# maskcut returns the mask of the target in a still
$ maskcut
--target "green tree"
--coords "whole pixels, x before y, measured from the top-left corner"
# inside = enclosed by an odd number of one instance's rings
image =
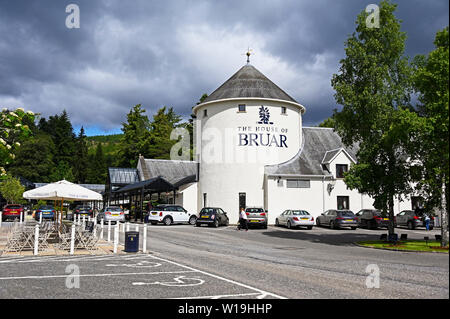
[[[54,169],[51,174],[49,178],[51,183],[52,182],[56,182],[64,179],[71,182],[75,182],[75,178],[73,174],[72,168],[69,163],[68,163],[64,161],[60,161]]]
[[[138,158],[142,150],[142,146],[150,128],[150,123],[148,117],[143,114],[147,111],[141,108],[141,104],[136,104],[127,115],[127,122],[122,123],[122,130],[124,134],[119,145],[119,154],[120,160],[119,165],[126,167],[136,167]]]
[[[170,159],[170,151],[172,147],[177,141],[170,139],[171,132],[175,128],[180,127],[181,117],[175,113],[172,107],[166,110],[166,107],[161,107],[153,117],[150,127],[150,131],[148,132],[143,144],[143,150],[141,150],[141,154],[148,158],[159,159]]]
[[[86,137],[83,126],[81,128],[79,134],[76,140],[75,149],[75,153],[73,166],[74,176],[76,182],[81,184],[86,183],[88,176],[88,166],[89,162],[88,155],[88,149]]]
[[[367,14],[364,10],[358,15],[356,31],[346,42],[346,57],[340,61],[340,73],[334,75],[331,82],[334,89],[336,102],[344,107],[339,111],[335,110],[333,117],[335,122],[334,126],[346,146],[359,144],[359,150],[357,154],[358,163],[351,167],[344,180],[348,187],[370,195],[375,199],[375,206],[390,213],[389,235],[394,233],[394,199],[397,195],[412,193],[410,149],[417,143],[416,133],[422,124],[416,113],[410,110],[411,72],[408,59],[404,55],[404,49],[406,34],[400,30],[400,21],[393,15],[397,5],[383,0],[380,4],[380,28],[371,28],[366,25]]]
[[[107,175],[107,165],[105,157],[103,152],[103,148],[101,143],[97,144],[95,154],[90,156],[87,183],[96,184],[105,184]]]
[[[0,182],[0,192],[2,195],[6,200],[8,204],[19,203],[20,203],[21,200],[25,189],[21,184],[19,179],[11,176],[8,176],[4,181]]]
[[[29,126],[29,123],[34,123],[35,115],[32,111],[25,112],[23,108],[18,108],[14,111],[10,111],[5,108],[0,113],[0,179],[6,178],[6,167],[14,161],[16,154],[21,145],[28,137],[32,135],[32,132]]]
[[[39,134],[38,136],[29,139],[23,143],[17,153],[16,159],[10,169],[12,174],[16,176],[20,176],[34,182],[49,182],[55,165],[53,161],[53,157],[55,152],[55,147],[51,137],[45,134]]]
[[[449,242],[448,225],[449,176],[449,29],[447,26],[444,30],[437,32],[434,43],[436,48],[426,56],[416,56],[415,63],[414,85],[418,95],[419,105],[418,110],[420,115],[424,117],[426,125],[421,133],[422,143],[418,144],[416,149],[419,154],[419,170],[418,188],[423,190],[429,206],[437,207],[441,209],[442,229],[442,245],[447,247]]]
[[[329,128],[334,128],[335,124],[335,122],[333,118],[334,117],[330,117],[326,119],[319,124],[318,127]]]
[[[40,130],[50,135],[54,143],[56,148],[56,152],[54,155],[54,159],[57,165],[61,162],[68,163],[71,167],[74,162],[75,149],[76,139],[71,122],[68,115],[65,110],[59,115],[57,114],[53,116],[50,116],[48,120],[41,119],[38,126]]]

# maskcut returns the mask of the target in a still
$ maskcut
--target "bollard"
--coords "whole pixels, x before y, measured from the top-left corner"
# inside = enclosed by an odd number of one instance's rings
[[[143,229],[143,253],[146,253],[147,249],[147,224],[144,224]]]
[[[114,231],[114,244],[113,253],[116,254],[117,254],[118,243],[119,239],[119,224],[117,223],[115,228]]]
[[[100,237],[103,241],[104,235],[104,220],[102,217],[101,222],[101,230]]]
[[[20,214],[20,224],[24,223],[23,222],[23,211],[21,211]]]
[[[34,250],[34,255],[38,255],[38,251],[39,235],[39,226],[38,223],[35,227],[35,233]]]
[[[126,230],[128,233],[130,226],[129,222],[126,222]]]
[[[3,218],[2,215],[2,211],[0,211],[0,228],[2,226],[2,222]]]
[[[75,237],[75,226],[76,225],[72,224],[71,231],[71,238],[70,251],[70,255],[73,255],[74,253]]]
[[[109,220],[108,223],[108,228],[107,241],[110,242],[111,240],[111,220]]]
[[[82,221],[82,225],[83,229],[84,229],[86,221],[85,222],[85,217],[87,216],[83,216]]]
[[[38,213],[40,214],[39,217],[39,224],[42,224],[42,214],[43,216],[42,212]]]

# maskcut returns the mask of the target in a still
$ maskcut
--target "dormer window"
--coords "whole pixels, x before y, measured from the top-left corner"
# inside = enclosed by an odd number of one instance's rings
[[[287,108],[284,106],[282,106],[281,109],[281,114],[286,114]]]
[[[246,106],[245,104],[242,104],[238,105],[238,112],[246,112]]]
[[[336,164],[336,178],[344,178],[344,173],[348,172],[348,165],[346,164]]]

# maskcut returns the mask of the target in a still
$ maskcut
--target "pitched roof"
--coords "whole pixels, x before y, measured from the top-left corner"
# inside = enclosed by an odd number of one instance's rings
[[[138,165],[142,179],[147,180],[151,178],[161,176],[170,183],[176,185],[176,187],[183,185],[185,183],[196,181],[197,173],[197,163],[192,161],[170,160],[150,159],[145,159],[142,155],[139,159],[139,163]]]
[[[230,78],[204,100],[203,103],[224,99],[237,98],[262,98],[277,99],[297,103],[294,99],[285,92],[254,67],[248,63],[239,70]]]
[[[288,161],[277,165],[269,165],[265,167],[265,173],[269,175],[311,175],[326,176],[331,174],[323,168],[322,162],[326,159],[332,159],[338,152],[344,150],[355,162],[357,149],[357,146],[347,147],[344,146],[340,137],[333,129],[312,127],[303,127],[303,144],[298,154]]]
[[[109,183],[112,184],[121,184],[123,185],[128,184],[132,184],[140,181],[137,169],[133,168],[123,168],[109,167],[108,169],[108,173]]]

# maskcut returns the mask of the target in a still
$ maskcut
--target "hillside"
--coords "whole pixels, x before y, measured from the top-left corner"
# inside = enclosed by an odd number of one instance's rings
[[[118,148],[121,137],[122,138],[123,134],[115,134],[113,135],[107,135],[91,136],[87,137],[88,146],[89,150],[89,154],[94,154],[96,146],[100,143],[102,144],[103,152],[105,156],[113,156],[117,155]]]

